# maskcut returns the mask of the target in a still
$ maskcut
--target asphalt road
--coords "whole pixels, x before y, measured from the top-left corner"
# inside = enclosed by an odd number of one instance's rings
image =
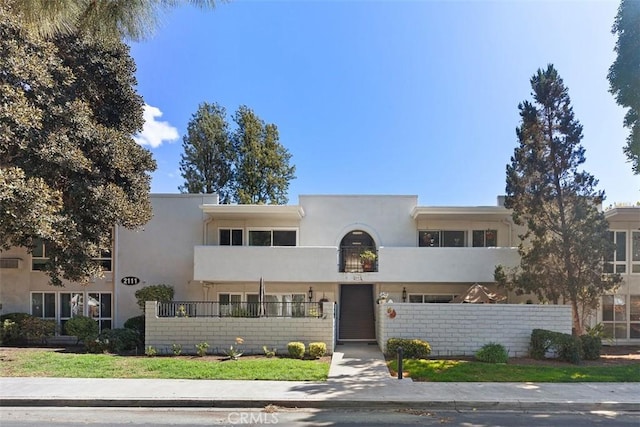
[[[613,426],[638,427],[640,423],[640,412],[615,412],[611,411],[591,412],[528,412],[506,411],[431,411],[407,409],[390,409],[380,410],[363,408],[322,410],[274,408],[256,409],[178,409],[136,408],[52,408],[42,407],[34,408],[0,407],[0,426],[5,427],[50,426],[166,426],[170,425],[183,426],[383,426],[467,426],[533,426],[566,427]]]

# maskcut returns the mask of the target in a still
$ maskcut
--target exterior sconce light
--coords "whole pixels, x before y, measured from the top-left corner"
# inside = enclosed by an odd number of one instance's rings
[[[308,293],[308,299],[310,303],[313,299],[313,291],[312,287],[310,287]]]
[[[406,287],[403,287],[402,294],[402,298],[403,302],[406,302],[407,300],[407,294]]]

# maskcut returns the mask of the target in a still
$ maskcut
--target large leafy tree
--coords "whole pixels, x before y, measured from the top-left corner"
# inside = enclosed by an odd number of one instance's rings
[[[40,240],[45,242],[49,261],[45,267],[53,284],[60,285],[63,278],[75,281],[83,281],[100,274],[100,264],[93,259],[111,247],[111,229],[116,224],[131,228],[143,225],[151,216],[149,196],[150,174],[156,167],[149,151],[136,144],[131,136],[142,128],[142,99],[135,91],[135,66],[130,56],[128,47],[117,39],[88,41],[83,36],[59,36],[46,40],[24,30],[15,16],[0,5],[0,130],[0,247],[21,246],[31,248]]]
[[[513,219],[516,224],[526,226],[519,248],[521,259],[519,268],[508,272],[498,266],[496,273],[496,280],[521,292],[534,293],[542,300],[554,302],[569,302],[572,308],[574,333],[582,334],[584,318],[598,303],[600,297],[614,289],[619,276],[603,276],[602,262],[606,254],[613,250],[608,232],[608,224],[598,207],[604,198],[604,192],[596,190],[597,181],[593,176],[579,168],[585,160],[585,150],[581,145],[582,127],[574,115],[567,89],[552,64],[545,69],[539,69],[531,79],[533,102],[524,101],[519,106],[521,122],[517,132],[519,143],[506,170],[506,193],[505,206],[513,210]]]
[[[189,193],[217,193],[223,203],[228,203],[231,199],[230,186],[232,182],[232,168],[233,156],[225,108],[216,104],[205,103],[201,104],[189,123],[186,134],[183,138],[183,152],[180,163],[180,169],[185,182],[180,188],[181,191]]]
[[[279,134],[275,124],[267,124],[261,119],[247,106],[240,106],[233,117],[237,127],[232,137],[236,157],[235,166],[234,199],[238,204],[286,204],[288,200],[287,194],[290,181],[295,178],[295,166],[290,165],[291,154],[279,141]]]
[[[624,151],[632,165],[632,169],[635,174],[640,174],[640,0],[622,0],[613,26],[612,32],[618,36],[615,48],[617,56],[609,70],[608,77],[610,85],[610,90],[619,105],[628,109],[624,121],[624,126],[630,129],[630,131]]]
[[[178,0],[23,0],[0,0],[5,4],[11,7],[12,12],[20,18],[25,28],[34,34],[47,38],[59,35],[74,35],[79,33],[99,39],[126,39],[136,41],[143,39],[152,34],[156,27],[161,13],[173,7],[186,2]],[[191,0],[187,3],[202,7],[215,7],[215,0]]]

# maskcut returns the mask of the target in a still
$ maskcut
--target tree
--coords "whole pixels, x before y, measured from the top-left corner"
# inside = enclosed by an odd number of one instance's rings
[[[150,173],[156,168],[150,152],[135,143],[132,136],[141,129],[143,100],[135,91],[135,67],[127,46],[118,40],[99,41],[73,36],[58,36],[48,41],[25,32],[15,17],[0,4],[0,137],[0,248],[21,246],[32,249],[42,240],[46,246],[48,260],[45,269],[54,285],[62,285],[61,278],[82,282],[101,274],[100,263],[94,259],[111,248],[112,229],[116,224],[135,229],[147,222],[151,215],[149,195]]]
[[[180,168],[185,184],[179,188],[181,192],[194,193],[203,193],[210,194],[216,192],[223,203],[230,203],[231,193],[233,152],[229,135],[228,124],[226,120],[226,109],[216,104],[210,104],[205,102],[200,105],[197,112],[193,115],[188,125],[187,133],[183,138],[183,148],[184,152],[181,156]]]
[[[545,70],[539,69],[531,79],[533,102],[525,101],[519,105],[521,123],[516,132],[519,143],[506,170],[506,191],[505,206],[513,210],[513,220],[518,225],[526,226],[519,248],[521,259],[519,268],[508,273],[499,266],[496,270],[496,281],[520,292],[534,293],[542,300],[557,303],[561,300],[571,303],[575,334],[582,334],[584,317],[597,306],[601,295],[613,291],[620,278],[614,275],[603,276],[603,258],[614,249],[609,238],[608,224],[599,208],[605,192],[596,190],[597,181],[592,175],[577,169],[585,160],[585,150],[580,144],[582,137],[582,127],[574,115],[567,89],[552,64]]]
[[[3,3],[9,6],[12,13],[19,17],[25,28],[36,35],[47,38],[51,38],[60,35],[68,35],[83,34],[100,40],[117,38],[139,41],[150,35],[157,26],[159,15],[168,9],[184,3],[177,0],[148,0],[126,1],[102,0],[69,0],[63,1],[41,0],[3,0]],[[190,0],[189,3],[199,7],[215,7],[215,0]]]
[[[632,165],[632,169],[635,174],[640,174],[640,1],[634,0],[622,0],[611,31],[618,36],[615,48],[617,55],[616,59],[609,69],[608,78],[610,85],[610,92],[615,96],[617,104],[628,109],[624,119],[624,126],[630,129],[630,133],[624,151]]]
[[[233,117],[237,127],[232,137],[235,154],[235,172],[234,197],[236,202],[242,204],[286,204],[288,200],[287,193],[290,181],[295,178],[295,166],[289,166],[291,155],[285,147],[280,144],[278,131],[275,124],[266,124],[250,109],[246,106],[240,106]]]

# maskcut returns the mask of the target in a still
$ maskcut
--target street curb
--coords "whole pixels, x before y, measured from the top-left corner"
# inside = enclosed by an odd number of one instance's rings
[[[50,399],[36,398],[5,398],[0,400],[0,407],[97,407],[138,408],[144,407],[153,408],[173,408],[177,407],[192,408],[263,408],[270,405],[286,408],[313,408],[317,409],[342,408],[411,409],[450,410],[470,411],[477,410],[545,411],[586,411],[611,410],[629,412],[640,412],[640,408],[637,403],[620,402],[527,402],[517,401],[513,402],[483,401],[383,401],[361,400],[221,400],[195,399],[74,399],[54,398]]]

